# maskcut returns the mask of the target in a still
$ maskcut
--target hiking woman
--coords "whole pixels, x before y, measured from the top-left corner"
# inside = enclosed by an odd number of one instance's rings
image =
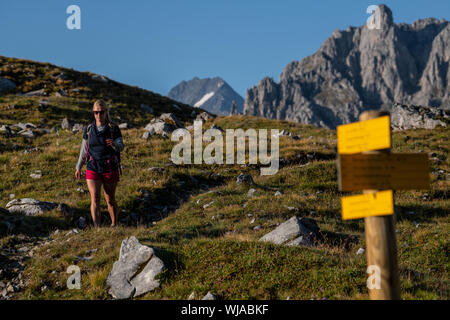
[[[105,101],[101,100],[97,100],[93,106],[93,112],[95,120],[85,128],[78,161],[76,166],[75,179],[81,179],[81,170],[85,162],[87,162],[86,179],[91,199],[91,204],[90,208],[94,226],[99,228],[101,221],[100,207],[101,187],[103,183],[104,189],[104,194],[111,220],[111,228],[117,224],[119,209],[115,197],[116,187],[119,180],[120,162],[120,153],[124,148],[122,136],[119,127],[110,121],[109,112]]]

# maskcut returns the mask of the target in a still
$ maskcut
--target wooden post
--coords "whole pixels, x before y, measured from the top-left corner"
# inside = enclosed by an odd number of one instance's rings
[[[375,266],[379,268],[380,272],[380,289],[369,289],[369,295],[372,300],[400,300],[400,288],[397,259],[397,248],[395,228],[394,215],[388,215],[386,216],[379,216],[365,217],[365,231],[367,260],[368,266]],[[367,111],[360,114],[359,121],[365,121],[390,114],[387,112]],[[380,153],[390,153],[390,149],[364,152],[369,154]],[[363,193],[374,193],[379,190],[364,190]]]

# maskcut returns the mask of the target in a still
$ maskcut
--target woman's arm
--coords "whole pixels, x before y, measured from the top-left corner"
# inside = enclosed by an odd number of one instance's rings
[[[87,158],[86,147],[87,140],[83,138],[82,143],[80,148],[80,152],[77,164],[76,163],[76,168],[77,170],[81,170],[81,169],[85,163]]]

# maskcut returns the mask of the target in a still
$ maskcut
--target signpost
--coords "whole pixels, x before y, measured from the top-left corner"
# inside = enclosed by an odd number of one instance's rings
[[[426,154],[390,154],[391,137],[389,112],[367,111],[360,115],[360,122],[344,125],[337,127],[338,143],[338,182],[340,191],[363,191],[362,195],[343,197],[341,201],[343,220],[365,218],[366,251],[369,270],[375,268],[380,271],[380,288],[369,287],[370,298],[375,300],[400,299],[400,289],[397,260],[397,250],[394,217],[394,203],[392,190],[421,189],[428,189],[430,183],[429,178],[428,159]]]

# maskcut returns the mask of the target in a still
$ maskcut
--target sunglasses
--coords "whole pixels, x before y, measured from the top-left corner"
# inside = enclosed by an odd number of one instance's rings
[[[101,115],[102,115],[106,112],[103,110],[99,111],[94,111],[92,112],[96,115],[100,114]]]

